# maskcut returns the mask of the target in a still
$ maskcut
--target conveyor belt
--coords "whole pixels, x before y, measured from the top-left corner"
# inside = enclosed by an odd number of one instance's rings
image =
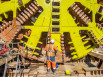
[[[88,53],[90,55],[100,59],[103,60],[103,49],[98,48],[97,50],[97,48],[92,51]]]

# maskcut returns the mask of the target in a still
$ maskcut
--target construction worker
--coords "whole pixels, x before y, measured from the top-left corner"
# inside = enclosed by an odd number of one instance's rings
[[[56,52],[58,48],[54,45],[55,40],[53,38],[50,42],[50,44],[47,44],[45,48],[45,50],[47,54],[47,73],[50,74],[51,65],[52,63],[52,67],[54,75],[56,75],[56,63],[55,58]]]

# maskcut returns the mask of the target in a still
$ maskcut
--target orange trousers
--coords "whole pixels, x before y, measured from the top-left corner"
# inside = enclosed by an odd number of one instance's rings
[[[55,69],[56,69],[56,62],[54,61],[47,60],[47,68],[50,69],[51,67],[52,64],[52,68]]]

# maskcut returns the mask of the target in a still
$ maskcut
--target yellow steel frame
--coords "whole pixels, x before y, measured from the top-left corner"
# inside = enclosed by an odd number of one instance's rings
[[[71,47],[71,50],[75,50],[77,52],[73,52],[72,55],[73,55],[72,59],[76,59],[76,60],[81,58],[87,55],[87,53],[91,51],[96,45],[91,48],[90,47],[89,49],[90,45],[85,47],[84,44],[86,44],[88,41],[83,42],[82,39],[84,38],[80,36],[79,31],[81,30],[85,30],[89,31],[92,30],[97,39],[100,41],[103,36],[103,31],[97,28],[99,27],[96,27],[95,16],[95,14],[100,12],[98,12],[100,6],[103,6],[99,4],[97,4],[97,0],[54,0],[50,0],[50,3],[46,3],[46,0],[36,0],[38,4],[42,6],[43,10],[43,11],[39,16],[34,24],[34,26],[25,25],[25,29],[31,29],[32,32],[31,33],[30,37],[25,37],[28,38],[27,44],[26,42],[25,45],[34,49],[34,50],[39,48],[36,47],[38,43],[42,43],[40,42],[39,41],[40,37],[42,32],[46,32],[51,31],[51,38],[54,39],[55,39],[55,45],[58,46],[59,50],[60,51],[61,51],[60,40],[60,35],[64,33],[65,32],[69,32],[70,34],[70,36],[72,40],[73,41],[68,43],[68,44],[72,44],[73,42],[73,47]],[[83,5],[85,6],[85,10],[87,7],[91,12],[92,10],[92,22],[90,22],[88,23],[88,27],[78,27],[73,18],[68,11],[68,8],[75,2],[79,2]],[[52,8],[52,3],[53,1],[56,2],[60,1],[60,6],[57,8],[60,8],[60,12],[59,13],[60,17],[59,20],[60,24],[57,26],[61,29],[60,30],[59,32],[52,32],[52,26],[53,28],[52,22],[53,18],[52,20],[52,13],[53,15]],[[0,14],[4,13],[10,10],[14,11],[13,12],[13,17],[16,17],[16,9],[20,7],[17,2],[17,0],[13,0],[3,3],[0,4]],[[31,0],[22,0],[24,3],[23,7],[24,6],[26,6],[24,5],[30,1]],[[99,14],[103,15],[103,13],[101,13]],[[13,7],[10,6],[15,6]]]

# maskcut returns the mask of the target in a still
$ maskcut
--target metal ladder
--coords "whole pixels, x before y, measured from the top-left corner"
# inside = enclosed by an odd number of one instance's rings
[[[16,74],[20,73],[20,77],[21,77],[22,73],[21,66],[21,62],[19,58],[20,53],[19,49],[18,52],[15,54],[11,54],[10,52],[12,52],[13,50],[10,51],[10,48],[9,51],[9,55],[16,56],[17,60],[17,62],[14,67],[10,66],[9,66],[8,62],[8,58],[6,58],[6,62],[4,72],[3,77],[7,77],[6,74],[6,72],[8,68],[11,69],[13,68],[16,69],[15,73],[15,77],[18,77],[18,75]],[[12,49],[13,49],[13,42],[12,44]],[[18,71],[20,72],[17,72]]]

